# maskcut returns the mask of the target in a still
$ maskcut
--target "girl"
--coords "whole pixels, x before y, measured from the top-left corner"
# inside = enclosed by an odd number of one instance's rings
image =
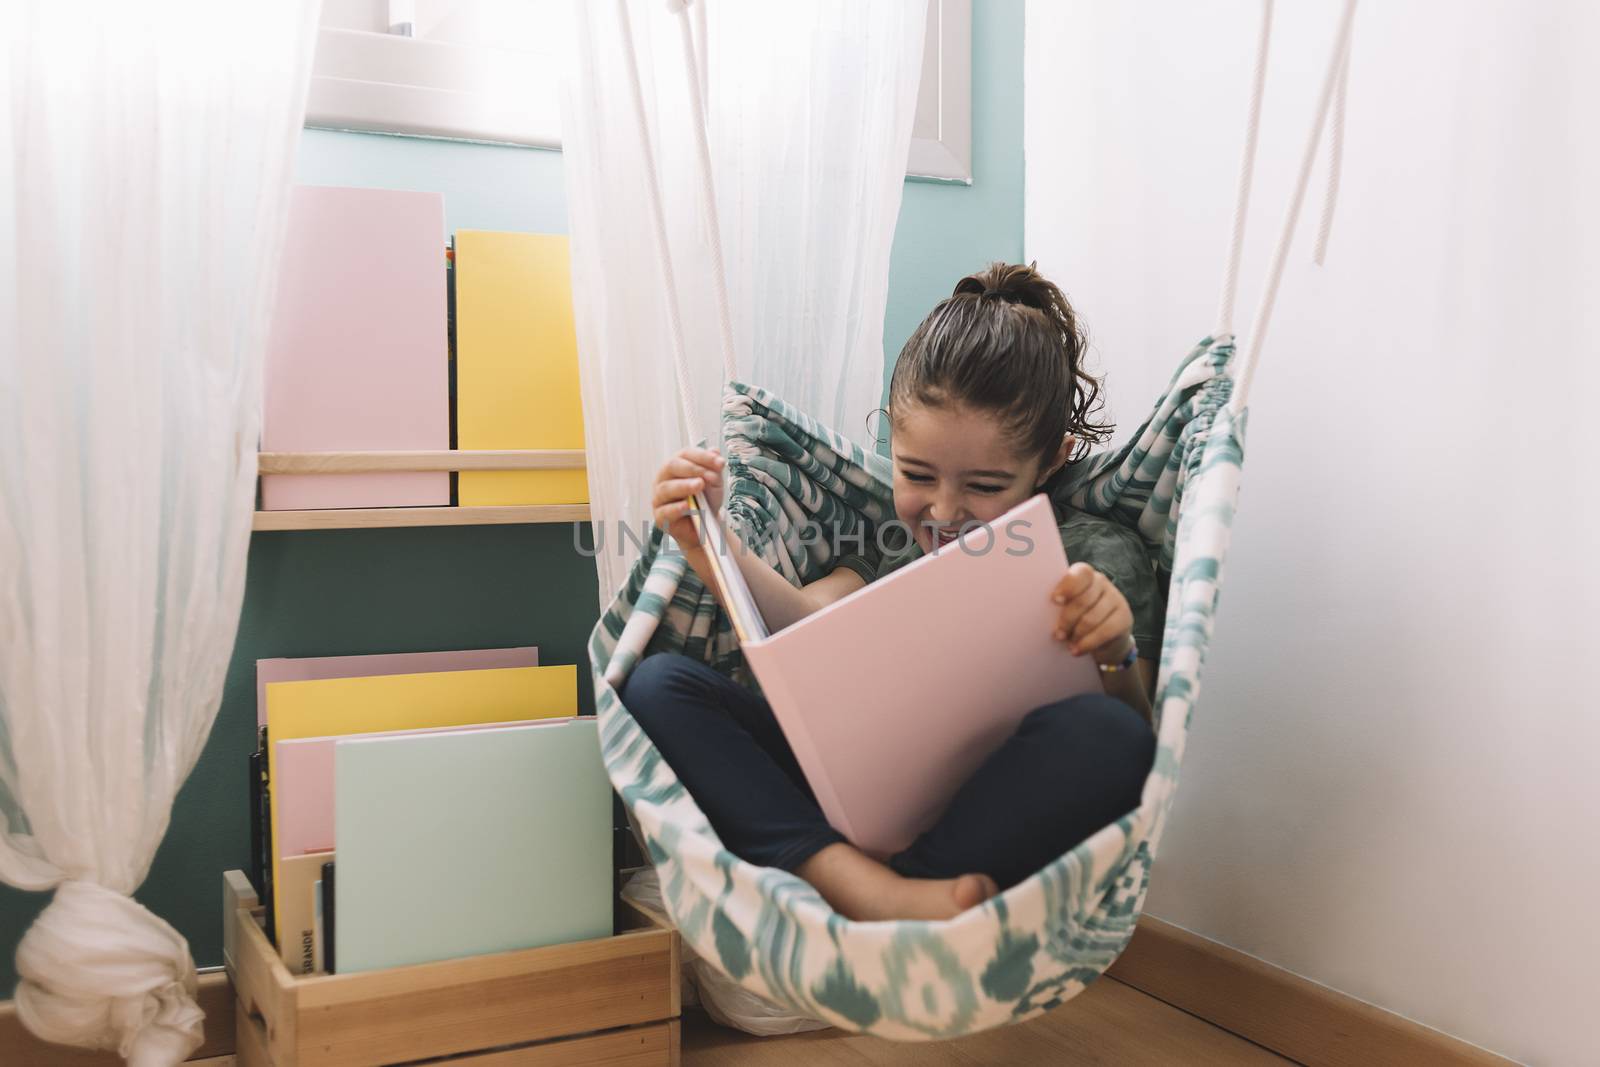
[[[1071,564],[1053,588],[1039,590],[1059,607],[1053,633],[1065,654],[1089,654],[1101,666],[1104,691],[1038,707],[959,791],[937,824],[884,864],[861,853],[829,826],[765,700],[696,660],[662,653],[643,659],[624,684],[622,701],[667,759],[729,849],[749,862],[792,871],[813,885],[837,912],[857,920],[949,918],[1031,875],[1095,831],[1135,808],[1154,753],[1149,700],[1150,661],[1160,634],[1159,593],[1139,537],[1116,524],[1057,506],[1061,537]],[[828,575],[798,589],[728,533],[731,548],[769,626],[774,632],[953,539],[966,523],[989,523],[1033,494],[1056,489],[1069,462],[1110,431],[1092,419],[1101,387],[1080,366],[1085,341],[1061,291],[1029,266],[997,264],[960,282],[912,334],[894,368],[888,409],[896,516],[913,534],[907,549],[881,557],[874,549],[841,558]],[[657,475],[652,504],[656,521],[674,537],[709,588],[717,589],[689,514],[692,495],[705,488],[713,508],[719,503],[724,459],[714,450],[688,448],[670,458]],[[952,604],[950,624],[963,624],[961,606]]]

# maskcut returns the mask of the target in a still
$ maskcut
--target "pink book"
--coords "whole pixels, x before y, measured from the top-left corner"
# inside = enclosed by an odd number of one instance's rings
[[[265,366],[261,451],[444,450],[449,448],[448,352],[443,198],[436,193],[296,185],[292,193]],[[262,476],[262,508],[269,510],[449,505],[449,476],[447,472],[385,473]]]
[[[280,858],[288,858],[335,848],[335,755],[337,742],[362,738],[407,736],[571,722],[569,717],[377,733],[354,734],[282,741],[276,742],[274,796],[277,807],[277,851]]]
[[[940,816],[957,790],[1035,707],[1102,688],[1092,657],[1071,655],[1052,635],[1058,610],[1049,595],[1068,567],[1052,508],[1040,494],[1014,508],[988,527],[970,530],[963,537],[768,637],[758,617],[735,624],[751,635],[741,642],[744,653],[831,825],[867,853],[884,858],[905,848]],[[727,556],[717,567],[719,577],[735,567]],[[729,603],[754,604],[736,592]]]
[[[257,661],[258,728],[267,724],[266,686],[271,683],[283,682],[538,666],[538,649],[532,646],[495,649],[384,654],[326,657],[261,659]]]

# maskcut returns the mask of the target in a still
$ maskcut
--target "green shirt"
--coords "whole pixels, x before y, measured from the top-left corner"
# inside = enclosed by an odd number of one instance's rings
[[[1157,657],[1164,623],[1164,606],[1152,564],[1144,544],[1134,531],[1105,519],[1075,510],[1058,529],[1069,562],[1085,562],[1107,577],[1128,600],[1133,619],[1133,635],[1143,658]],[[845,553],[834,565],[850,569],[868,584],[922,557],[926,553],[913,541],[901,551],[880,552],[870,535],[864,551]]]

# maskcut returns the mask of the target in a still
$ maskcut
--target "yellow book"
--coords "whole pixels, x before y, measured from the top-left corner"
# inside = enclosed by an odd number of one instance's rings
[[[457,447],[463,450],[537,449],[583,449],[585,444],[567,237],[515,232],[457,231],[455,241]],[[588,503],[588,488],[585,470],[460,473],[458,502],[463,506]]]
[[[279,849],[276,742],[294,739],[507,722],[577,715],[577,669],[574,664],[270,683],[266,686],[269,776],[272,785],[271,808],[274,920],[279,942],[296,935],[286,923]]]

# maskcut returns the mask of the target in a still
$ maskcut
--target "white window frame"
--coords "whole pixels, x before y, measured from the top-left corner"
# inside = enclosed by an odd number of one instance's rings
[[[933,86],[924,82],[918,90],[922,94],[937,93],[938,131],[934,137],[912,137],[908,161],[908,177],[972,185],[971,142],[971,0],[930,0],[929,49],[936,49],[938,75]]]
[[[531,64],[518,54],[404,36],[325,26],[320,29],[308,95],[306,127],[557,148],[561,146],[557,77],[549,65]],[[937,49],[937,83],[920,87],[922,93],[937,93],[938,132],[934,137],[913,137],[908,160],[908,177],[971,184],[971,0],[930,0],[929,47]],[[528,91],[510,94],[487,91],[498,76],[527,78]]]
[[[551,64],[531,63],[521,54],[399,35],[323,26],[319,31],[307,99],[306,127],[522,145],[554,149],[560,148],[559,83]],[[493,92],[495,85],[517,84],[521,92]]]

